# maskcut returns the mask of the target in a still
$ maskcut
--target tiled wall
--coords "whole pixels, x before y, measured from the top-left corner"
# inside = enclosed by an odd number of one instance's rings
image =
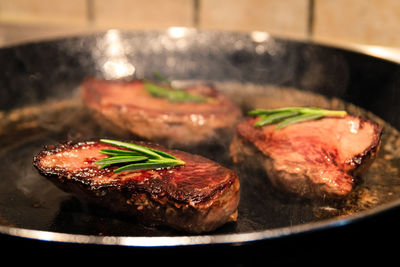
[[[278,36],[303,39],[310,38],[325,42],[352,42],[366,44],[400,47],[400,0],[110,0],[0,0],[0,42],[24,38],[28,39],[85,32],[110,28],[133,29],[164,29],[171,26],[195,27],[202,29],[249,31],[253,30],[266,31]]]
[[[315,38],[328,40],[332,39],[377,45],[393,46],[400,47],[400,0],[314,0],[314,12],[313,35]]]

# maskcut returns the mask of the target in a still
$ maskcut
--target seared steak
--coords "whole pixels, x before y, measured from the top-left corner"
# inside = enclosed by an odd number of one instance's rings
[[[244,163],[250,160],[265,169],[272,184],[278,188],[309,198],[341,198],[347,195],[352,189],[355,182],[355,178],[368,168],[373,161],[380,146],[382,130],[376,123],[366,120],[350,116],[340,118],[327,118],[294,124],[278,130],[272,125],[260,127],[253,127],[258,118],[248,118],[238,125],[236,134],[230,148],[231,155],[236,163]]]
[[[210,101],[200,102],[172,102],[165,98],[153,96],[147,91],[142,80],[126,81],[109,81],[90,78],[83,82],[82,87],[83,99],[87,107],[91,110],[93,115],[102,126],[123,138],[138,138],[177,147],[193,146],[207,142],[218,140],[224,141],[232,139],[235,127],[241,117],[241,110],[228,98],[209,86],[198,84],[193,87],[184,89],[184,91],[206,97]]]
[[[211,231],[228,222],[235,221],[237,217],[237,208],[239,200],[239,183],[237,175],[232,171],[214,162],[203,157],[176,150],[169,150],[150,144],[138,143],[170,154],[186,162],[185,166],[180,166],[163,169],[132,171],[117,173],[112,172],[115,167],[100,168],[96,161],[106,157],[106,155],[100,154],[99,150],[109,148],[117,148],[112,145],[96,142],[83,142],[74,144],[65,144],[57,146],[50,146],[35,155],[33,163],[40,173],[49,179],[65,191],[71,192],[78,197],[105,207],[115,212],[121,212],[135,217],[142,224],[155,226],[160,225],[166,225],[177,229],[195,233]]]

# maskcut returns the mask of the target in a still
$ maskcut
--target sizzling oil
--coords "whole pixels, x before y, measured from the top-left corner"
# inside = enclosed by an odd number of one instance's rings
[[[234,232],[257,230],[282,226],[293,225],[340,216],[346,216],[377,207],[383,204],[389,203],[400,198],[400,180],[399,176],[400,158],[400,133],[394,128],[383,120],[371,113],[358,107],[335,98],[329,99],[321,95],[289,88],[285,88],[274,86],[265,86],[232,82],[213,83],[216,88],[232,98],[241,108],[244,113],[251,109],[260,108],[274,108],[286,106],[311,106],[332,109],[346,109],[349,114],[373,120],[383,126],[384,131],[381,148],[375,161],[366,173],[361,177],[351,193],[344,200],[335,202],[313,202],[286,195],[270,187],[267,177],[261,172],[255,170],[250,172],[244,167],[235,166],[230,162],[227,147],[203,147],[190,152],[201,154],[237,171],[241,181],[241,203],[239,207],[239,218]],[[64,141],[79,141],[96,139],[102,137],[115,137],[94,121],[89,113],[83,105],[79,96],[75,98],[50,101],[31,106],[13,110],[9,112],[0,112],[0,156],[4,157],[10,152],[14,153],[12,158],[19,158],[23,154],[28,152],[24,148],[28,142],[37,142],[41,146]],[[266,222],[265,216],[260,213],[271,213],[271,216],[283,217]],[[23,163],[31,168],[31,162],[27,161]],[[231,232],[232,228],[228,228],[224,231]],[[189,82],[177,82],[181,85]],[[31,155],[37,152],[32,150]],[[253,206],[256,201],[258,206]]]

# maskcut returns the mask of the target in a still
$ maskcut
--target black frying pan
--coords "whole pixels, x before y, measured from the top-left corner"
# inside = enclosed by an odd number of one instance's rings
[[[321,45],[273,38],[267,34],[258,32],[248,33],[206,32],[182,28],[174,28],[164,32],[122,32],[114,30],[99,34],[19,45],[0,49],[0,104],[2,121],[0,131],[0,157],[2,162],[0,174],[0,242],[14,249],[22,246],[40,248],[90,248],[118,251],[139,251],[145,255],[155,252],[168,254],[177,250],[186,253],[208,253],[247,260],[245,255],[251,252],[251,259],[264,258],[273,262],[287,261],[294,262],[300,259],[321,259],[337,253],[333,259],[340,259],[342,255],[357,248],[366,253],[390,250],[390,241],[397,241],[400,206],[400,178],[398,174],[397,130],[400,126],[399,106],[400,102],[400,67],[396,63],[360,53]],[[257,170],[239,169],[242,191],[238,222],[226,225],[214,232],[201,235],[190,235],[165,228],[152,228],[139,225],[130,219],[84,203],[61,191],[40,176],[31,165],[32,156],[45,145],[67,140],[78,140],[102,137],[109,134],[91,120],[79,99],[79,84],[85,77],[94,76],[106,78],[149,77],[155,70],[176,81],[200,80],[214,83],[246,109],[255,97],[245,91],[250,86],[257,89],[267,99],[271,99],[271,94],[278,92],[282,101],[295,88],[307,104],[313,96],[317,105],[321,96],[333,105],[339,101],[345,108],[384,124],[386,137],[383,150],[378,163],[357,186],[356,194],[339,203],[315,202],[281,194],[271,187],[264,173]],[[224,147],[196,151],[232,167]],[[227,84],[234,84],[232,91]],[[362,199],[365,193],[370,198]],[[263,253],[254,252],[261,248]],[[393,238],[387,241],[383,237]]]

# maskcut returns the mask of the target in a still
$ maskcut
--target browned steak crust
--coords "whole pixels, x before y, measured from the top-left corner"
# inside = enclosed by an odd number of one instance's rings
[[[200,103],[186,102],[170,102],[166,99],[152,96],[147,92],[142,80],[126,81],[107,81],[90,78],[82,83],[82,94],[84,102],[98,122],[105,128],[122,137],[127,138],[135,137],[168,145],[181,146],[192,146],[215,140],[229,140],[228,135],[233,136],[234,130],[241,117],[241,111],[231,100],[211,87],[200,84],[185,89],[186,91],[207,97],[209,101]]]
[[[121,212],[136,217],[139,222],[148,225],[166,225],[177,229],[195,233],[211,231],[228,222],[236,220],[240,185],[236,173],[214,162],[203,157],[176,150],[168,150],[161,147],[145,143],[145,145],[171,154],[185,161],[187,165],[166,169],[148,170],[113,173],[113,167],[101,169],[94,162],[107,156],[98,153],[99,149],[112,148],[114,146],[97,142],[84,142],[75,144],[67,144],[48,147],[34,156],[33,164],[41,174],[48,178],[61,188],[74,194],[78,197],[106,207],[115,212]]]
[[[272,184],[277,188],[309,198],[341,198],[347,195],[352,189],[355,183],[355,178],[363,173],[372,163],[380,146],[382,130],[376,123],[351,116],[347,116],[343,118],[328,118],[295,124],[279,130],[274,129],[275,125],[259,127],[253,127],[258,118],[249,118],[238,125],[236,135],[230,147],[230,153],[236,163],[249,163],[248,159],[251,159],[253,166],[260,166],[265,169]]]

